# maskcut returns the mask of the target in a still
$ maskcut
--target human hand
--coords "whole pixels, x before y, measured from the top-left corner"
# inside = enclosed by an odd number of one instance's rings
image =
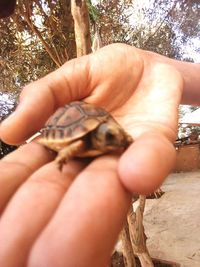
[[[178,114],[178,107],[180,102],[183,86],[181,77],[175,69],[169,66],[155,62],[142,51],[126,45],[119,44],[115,44],[106,47],[93,54],[68,62],[61,68],[41,79],[27,86],[23,91],[21,95],[21,102],[17,110],[9,119],[2,123],[0,130],[0,135],[3,140],[9,143],[14,144],[19,143],[24,141],[42,127],[49,116],[59,107],[74,100],[84,99],[87,102],[95,104],[106,108],[133,137],[135,141],[133,145],[127,150],[121,158],[118,165],[118,171],[122,182],[131,192],[147,193],[153,191],[161,182],[172,167],[175,156],[174,150],[172,144],[176,137]]]
[[[17,151],[2,160],[4,172],[0,182],[4,181],[1,187],[11,191],[6,180],[8,165],[4,163],[9,157],[13,157],[9,163],[14,167],[24,166],[24,177],[22,170],[18,172],[13,168],[12,176],[22,185],[11,200],[2,216],[0,223],[0,265],[5,267],[12,266],[23,266],[27,260],[29,266],[104,266],[108,260],[113,245],[124,220],[130,201],[130,196],[126,189],[132,192],[141,193],[147,193],[154,190],[162,181],[172,167],[175,157],[175,152],[172,144],[176,136],[177,120],[177,111],[182,91],[182,80],[179,74],[172,68],[166,65],[158,64],[145,56],[142,51],[125,45],[110,45],[91,55],[68,62],[60,69],[36,82],[29,85],[23,90],[19,107],[15,113],[1,125],[0,132],[1,138],[9,143],[17,143],[22,142],[41,127],[54,110],[68,102],[80,99],[105,107],[133,137],[135,141],[119,159],[113,156],[104,156],[95,160],[82,171],[83,166],[79,163],[67,164],[63,173],[59,173],[53,162],[47,164],[52,158],[45,149],[36,144],[29,144],[20,149],[26,149],[27,158]],[[31,155],[32,146],[37,147],[36,152]],[[6,194],[7,200],[13,193]],[[38,214],[31,214],[37,208]],[[13,235],[13,221],[16,235]],[[49,188],[52,183],[53,191]],[[76,174],[76,179],[71,183]]]

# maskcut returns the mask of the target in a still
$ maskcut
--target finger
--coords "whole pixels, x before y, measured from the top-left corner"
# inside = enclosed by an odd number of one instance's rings
[[[24,141],[42,127],[48,118],[58,107],[63,105],[66,103],[76,99],[81,99],[89,94],[87,86],[88,80],[88,65],[89,55],[78,59],[69,61],[60,68],[41,79],[32,83],[25,87],[21,95],[19,106],[13,114],[0,125],[0,135],[1,139],[10,144],[16,144]]]
[[[53,159],[53,155],[48,152],[45,148],[38,144],[33,142],[22,146],[13,152],[4,157],[0,162],[0,186],[1,190],[0,197],[0,215],[3,210],[11,197],[22,183],[35,171],[43,165]]]
[[[83,165],[76,162],[72,162],[66,166],[63,172],[61,173],[54,162],[53,162],[46,165],[33,174],[21,188],[20,188],[11,201],[2,216],[0,222],[0,266],[9,267],[19,267],[24,266],[31,246],[39,233],[48,222],[71,183],[78,172],[82,169]]]
[[[125,186],[127,190],[133,193],[144,194],[146,195],[154,191],[161,185],[163,181],[172,170],[175,163],[176,156],[175,149],[171,142],[160,134],[144,134],[134,142],[121,157],[119,163],[119,167],[118,169],[121,182]]]
[[[100,266],[107,266],[111,253],[126,216],[130,202],[130,196],[121,184],[116,172],[118,162],[117,158],[106,156],[98,159],[92,162],[76,179],[61,202],[57,211],[52,219],[35,244],[29,259],[28,266],[33,267],[46,266],[50,267],[61,266],[73,266],[86,267],[91,266],[95,267]]]

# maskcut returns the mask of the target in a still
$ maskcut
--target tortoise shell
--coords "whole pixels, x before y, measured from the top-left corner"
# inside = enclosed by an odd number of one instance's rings
[[[99,107],[80,101],[76,101],[68,104],[63,107],[59,108],[49,119],[42,130],[42,137],[39,141],[40,143],[49,148],[60,153],[60,151],[65,149],[65,153],[65,155],[67,151],[67,158],[69,159],[70,150],[75,150],[70,148],[71,144],[75,143],[79,140],[83,141],[87,144],[82,152],[78,154],[78,150],[76,155],[83,157],[88,156],[95,156],[110,151],[116,150],[115,146],[116,147],[126,147],[132,142],[132,138],[127,134],[125,132],[122,128],[107,111]],[[103,143],[99,141],[102,137],[102,135],[107,134],[108,139],[109,137],[107,127],[107,125],[115,130],[115,134],[117,142],[111,140],[107,143]],[[98,133],[98,128],[102,127]],[[65,147],[69,147],[68,151]],[[62,156],[62,160],[66,156]],[[110,134],[110,139],[113,138]],[[74,152],[72,153],[74,157]]]

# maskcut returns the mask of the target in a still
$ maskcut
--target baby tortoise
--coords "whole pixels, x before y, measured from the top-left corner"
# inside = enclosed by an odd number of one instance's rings
[[[75,101],[60,108],[52,115],[46,123],[44,128],[42,130],[42,136],[39,140],[40,143],[58,153],[56,159],[59,165],[59,168],[62,169],[63,164],[75,157],[93,157],[110,152],[126,149],[133,141],[132,137],[128,135],[110,114],[102,108],[80,101]]]

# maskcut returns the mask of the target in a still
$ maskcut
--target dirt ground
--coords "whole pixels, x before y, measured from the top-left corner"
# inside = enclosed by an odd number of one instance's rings
[[[162,188],[166,193],[159,199],[151,199],[147,200],[144,221],[145,231],[148,238],[147,245],[152,257],[171,261],[179,263],[183,267],[200,267],[200,171],[198,172],[172,174],[167,178]]]

